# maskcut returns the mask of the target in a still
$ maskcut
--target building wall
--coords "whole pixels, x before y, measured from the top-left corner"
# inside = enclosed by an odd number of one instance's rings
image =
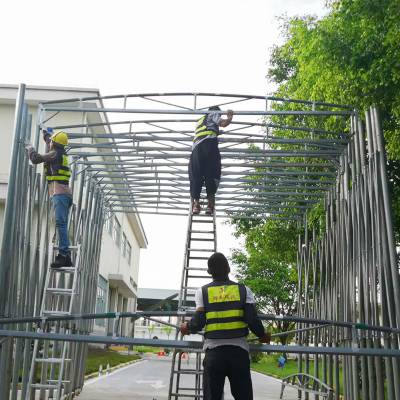
[[[99,282],[97,294],[96,311],[102,312],[107,311],[136,311],[137,288],[139,265],[140,249],[146,246],[146,239],[138,216],[119,213],[111,216],[112,220],[117,220],[122,228],[117,232],[108,230],[106,225],[103,232],[99,271]],[[7,190],[13,134],[15,103],[17,92],[16,88],[9,85],[0,85],[0,135],[2,142],[0,149],[0,241],[3,233],[2,224],[4,216],[4,202]],[[33,88],[27,90],[26,98],[30,104],[29,111],[32,115],[32,143],[34,139],[37,114],[37,103],[41,101],[99,95],[96,90],[89,90],[50,88]],[[46,126],[68,125],[82,122],[82,113],[62,113],[50,119]],[[94,327],[95,332],[102,334],[111,333],[107,321],[96,320]],[[85,122],[89,123],[101,121],[103,116],[99,114],[87,114]],[[128,321],[123,323],[119,334],[128,335],[132,329],[132,324]],[[44,143],[40,138],[39,151],[44,152]],[[105,132],[104,127],[94,127],[97,133]],[[84,143],[92,143],[93,139],[84,139]],[[130,246],[130,258],[127,249],[127,242]],[[42,166],[38,166],[38,170],[42,171]],[[94,159],[101,159],[100,155]]]

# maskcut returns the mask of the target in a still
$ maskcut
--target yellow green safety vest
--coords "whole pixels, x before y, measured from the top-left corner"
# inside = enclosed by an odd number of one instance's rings
[[[56,181],[62,184],[68,185],[71,173],[69,166],[68,157],[64,150],[56,149],[57,155],[56,159],[51,162],[45,163],[45,168],[46,180],[49,182]]]
[[[248,336],[248,326],[244,319],[244,311],[246,300],[246,288],[243,284],[239,284],[231,281],[223,282],[217,282],[215,281],[202,287],[203,299],[206,319],[205,332],[205,337],[212,339],[225,339]]]
[[[202,138],[207,137],[205,136],[213,137],[217,137],[219,133],[219,125],[217,124],[209,118],[208,119],[208,114],[202,117],[197,121],[195,133],[193,140],[195,142]]]

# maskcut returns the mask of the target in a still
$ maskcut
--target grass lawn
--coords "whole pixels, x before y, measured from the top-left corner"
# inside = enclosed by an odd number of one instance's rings
[[[271,376],[281,379],[290,375],[297,373],[297,360],[288,360],[283,368],[279,368],[277,367],[279,355],[266,355],[257,363],[252,362],[250,367],[254,370],[265,374]]]
[[[104,349],[89,349],[85,369],[85,374],[89,374],[98,371],[100,365],[103,365],[103,370],[105,370],[108,363],[111,367],[134,360],[141,358],[135,354],[127,355],[118,353],[117,351]]]
[[[165,350],[164,349],[156,347],[148,346],[137,346],[132,349],[140,353],[157,353],[163,350]]]
[[[279,368],[277,367],[279,355],[277,354],[273,354],[269,355],[265,355],[258,363],[251,362],[251,369],[258,372],[281,379],[298,372],[297,365],[297,360],[289,359],[283,368]],[[343,393],[342,370],[340,366],[340,392]],[[310,359],[310,375],[314,375],[314,362]],[[320,360],[319,369],[319,377],[321,380],[322,374],[322,363]]]

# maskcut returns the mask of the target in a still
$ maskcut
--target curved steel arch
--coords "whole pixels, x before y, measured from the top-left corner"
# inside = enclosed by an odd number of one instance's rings
[[[65,125],[54,124],[53,128],[66,130],[71,138],[69,154],[75,158],[77,163],[84,166],[107,194],[106,201],[110,210],[159,214],[186,215],[190,195],[187,168],[196,116],[206,113],[209,106],[241,107],[235,114],[234,120],[220,137],[220,150],[222,158],[222,180],[217,196],[217,216],[298,219],[314,203],[303,203],[301,199],[321,200],[338,171],[339,159],[349,140],[349,133],[331,131],[317,127],[327,118],[342,118],[349,132],[349,119],[353,112],[351,107],[328,103],[286,99],[268,96],[204,93],[146,93],[110,96],[80,98],[43,103],[40,107],[39,127],[51,125],[53,112],[57,117],[74,112],[83,121]],[[102,115],[102,121],[92,122],[92,114]],[[311,118],[314,122],[314,129],[304,123]],[[274,198],[274,203],[269,203],[267,193]],[[250,187],[253,180],[257,185]]]

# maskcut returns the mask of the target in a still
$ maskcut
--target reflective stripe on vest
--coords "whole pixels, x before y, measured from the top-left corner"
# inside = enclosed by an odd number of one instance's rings
[[[244,319],[244,306],[246,298],[246,290],[244,286],[230,281],[218,283],[214,282],[202,288],[206,320],[205,333],[206,338],[222,339],[226,338],[245,337],[248,333],[247,324]]]
[[[243,310],[229,310],[225,311],[215,311],[207,312],[206,315],[206,319],[224,318],[235,317],[243,317],[244,313]]]
[[[232,330],[244,328],[248,328],[246,323],[242,321],[237,321],[239,322],[235,322],[217,323],[207,324],[205,328],[205,332],[209,332],[227,330]]]
[[[62,158],[61,160],[61,164],[57,164],[56,163],[56,167],[59,167],[55,169],[57,170],[53,172],[51,167],[46,169],[46,179],[48,182],[51,181],[58,181],[62,183],[68,183],[70,178],[71,174],[68,161],[68,156],[65,154],[61,154]],[[57,154],[57,159],[60,157]]]
[[[193,141],[196,141],[198,138],[208,136],[213,137],[217,137],[217,136],[219,132],[219,127],[215,123],[207,124],[207,115],[206,115],[202,117],[197,121],[197,123],[195,133],[195,135]],[[214,126],[215,130],[212,129]]]

